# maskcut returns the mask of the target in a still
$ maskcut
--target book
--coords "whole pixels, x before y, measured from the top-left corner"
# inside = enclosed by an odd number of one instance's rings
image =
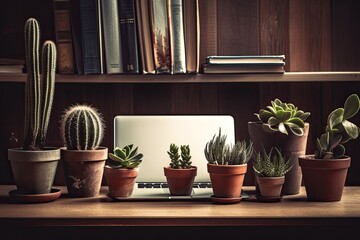
[[[142,74],[155,74],[155,67],[153,51],[152,43],[151,32],[149,9],[149,2],[141,0],[136,0],[135,9],[136,7],[137,30],[138,34],[139,46],[139,51],[141,67]]]
[[[198,0],[184,0],[183,5],[184,3],[184,21],[185,43],[186,67],[187,73],[199,73],[200,57],[200,23],[199,8],[199,4]]]
[[[135,13],[135,0],[119,0],[120,29],[121,35],[122,55],[123,69],[124,73],[135,73],[135,74],[139,73],[139,67],[138,46],[138,42]]]
[[[55,35],[57,51],[57,72],[60,74],[74,74],[74,57],[73,50],[71,29],[70,16],[70,7],[69,0],[53,0],[54,17],[54,21]]]
[[[171,67],[171,73],[174,74],[186,73],[186,68],[185,45],[184,29],[183,22],[183,7],[182,0],[167,0],[168,8],[169,29],[170,35],[170,45]]]
[[[83,58],[82,48],[81,29],[80,8],[80,1],[78,0],[71,0],[69,1],[70,5],[70,19],[71,31],[73,48],[74,60],[74,72],[80,75],[84,73]]]
[[[285,63],[274,63],[252,64],[211,64],[205,63],[202,65],[203,73],[284,73],[285,71],[284,69]]]
[[[206,59],[206,63],[211,64],[230,64],[249,63],[280,63],[284,62],[285,58],[285,55],[245,55],[243,56],[208,56]]]
[[[114,74],[123,73],[123,67],[121,49],[121,42],[119,22],[118,4],[118,0],[108,0],[106,1],[101,1],[101,10],[103,30],[103,39],[104,45],[105,61],[104,68],[107,74]]]
[[[150,11],[151,25],[154,58],[155,65],[155,69],[157,74],[164,74],[171,73],[170,43],[169,28],[168,22],[167,5],[167,0],[150,0]]]

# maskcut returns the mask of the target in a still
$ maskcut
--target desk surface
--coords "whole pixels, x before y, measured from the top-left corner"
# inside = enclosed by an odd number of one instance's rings
[[[302,188],[300,194],[291,196],[284,196],[281,202],[270,203],[258,202],[253,193],[253,187],[243,187],[249,193],[251,197],[238,203],[226,205],[214,203],[210,201],[179,201],[171,200],[167,201],[135,202],[115,202],[106,196],[107,187],[103,187],[99,196],[92,198],[67,198],[66,187],[59,187],[62,191],[62,196],[53,202],[33,204],[15,204],[9,202],[8,192],[14,190],[14,186],[0,186],[0,225],[24,226],[153,226],[280,226],[334,225],[354,223],[359,226],[360,220],[360,187],[345,187],[342,200],[338,202],[313,202],[307,201],[304,188]]]

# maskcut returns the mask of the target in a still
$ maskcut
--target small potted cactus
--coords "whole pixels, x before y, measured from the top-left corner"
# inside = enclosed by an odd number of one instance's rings
[[[350,167],[351,157],[346,155],[344,144],[351,140],[358,138],[360,130],[358,126],[348,120],[356,115],[360,108],[360,102],[358,94],[351,94],[345,101],[344,107],[333,110],[329,115],[327,119],[327,125],[324,133],[316,141],[317,149],[314,154],[299,156],[299,163],[303,175],[307,198],[312,201],[321,201],[328,202],[341,200],[342,194],[346,179],[348,168]]]
[[[170,162],[169,166],[164,167],[164,174],[166,178],[169,189],[171,195],[180,196],[191,195],[194,180],[197,174],[197,167],[192,165],[191,158],[190,149],[189,145],[181,145],[180,147],[181,155],[179,155],[179,147],[175,144],[171,142],[169,150],[167,152],[170,158]]]
[[[109,195],[112,197],[117,197],[126,198],[132,195],[135,184],[136,177],[138,176],[139,170],[139,166],[142,161],[143,157],[143,153],[138,153],[138,147],[133,149],[133,143],[122,148],[116,147],[113,151],[113,153],[109,153],[109,159],[108,159],[104,169],[104,173],[107,183],[109,191]]]
[[[247,164],[251,157],[253,152],[253,145],[251,141],[248,145],[245,140],[239,141],[232,145],[226,143],[227,136],[221,134],[221,128],[218,135],[215,134],[211,140],[206,145],[204,151],[205,156],[208,162],[207,167],[211,182],[213,191],[212,200],[216,202],[231,203],[235,203],[241,201],[241,192],[245,175],[247,171]]]
[[[56,54],[56,47],[53,41],[45,41],[43,45],[41,59],[39,55],[40,28],[37,20],[33,18],[29,18],[26,22],[25,27],[25,50],[27,70],[27,79],[25,85],[25,120],[23,144],[22,148],[12,148],[8,150],[8,157],[11,164],[13,174],[18,193],[23,194],[52,194],[52,187],[60,157],[60,147],[50,147],[46,145],[46,136],[49,122],[52,110],[55,88]]]
[[[280,148],[285,158],[290,157],[293,167],[286,175],[285,182],[282,189],[282,195],[292,195],[299,194],[302,181],[301,171],[298,162],[298,156],[304,155],[306,151],[307,141],[309,130],[309,123],[305,121],[310,116],[310,112],[305,112],[293,104],[283,102],[279,99],[274,99],[266,109],[260,109],[259,112],[254,114],[257,117],[258,121],[252,121],[248,122],[248,131],[250,140],[253,142],[255,152],[261,152],[263,146],[268,153],[272,147]],[[251,171],[248,177],[254,176],[254,183],[256,183],[255,172]],[[256,154],[254,154],[252,159],[256,159]],[[249,161],[250,168],[253,161]],[[258,189],[255,190],[259,193]]]
[[[61,148],[61,159],[63,164],[66,182],[69,196],[74,197],[91,197],[99,195],[105,164],[108,154],[108,148],[100,146],[102,142],[104,134],[104,122],[101,114],[94,107],[83,104],[81,104],[71,106],[67,109],[65,111],[61,119],[61,134],[65,147]]]
[[[293,166],[289,157],[286,161],[280,150],[275,147],[272,147],[268,154],[264,148],[262,152],[258,153],[256,159],[253,164],[253,168],[256,174],[257,183],[259,187],[260,193],[257,197],[261,200],[268,201],[276,201],[281,199],[281,190],[283,185],[285,181],[285,175]]]

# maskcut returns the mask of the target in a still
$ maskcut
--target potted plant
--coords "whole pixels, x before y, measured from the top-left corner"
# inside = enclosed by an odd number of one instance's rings
[[[212,200],[219,202],[239,202],[241,199],[241,192],[245,175],[247,171],[247,164],[253,153],[253,145],[251,141],[248,145],[245,141],[237,141],[234,145],[226,144],[226,135],[221,135],[221,128],[218,135],[215,134],[211,140],[206,145],[204,151],[205,156],[208,162],[207,169],[210,176],[213,192]]]
[[[197,174],[197,167],[192,165],[191,158],[190,149],[189,145],[180,145],[181,154],[181,158],[178,152],[180,148],[176,144],[172,143],[168,151],[167,152],[171,160],[169,166],[164,167],[164,174],[166,178],[170,193],[172,195],[180,196],[185,195],[191,195],[194,180]]]
[[[132,195],[135,183],[136,178],[139,172],[139,166],[142,161],[143,155],[142,153],[138,153],[138,146],[133,150],[133,143],[122,148],[116,147],[113,151],[113,153],[109,153],[109,159],[108,159],[104,169],[104,174],[108,185],[109,193],[110,197],[129,197]]]
[[[51,41],[45,41],[43,45],[41,58],[42,64],[40,63],[39,52],[40,30],[38,21],[34,18],[30,18],[26,21],[25,28],[25,48],[27,71],[27,79],[25,85],[25,121],[23,143],[22,148],[10,148],[8,151],[8,158],[10,162],[16,186],[17,186],[16,194],[48,194],[52,195],[52,188],[60,155],[60,148],[46,146],[46,137],[53,104],[55,85],[56,57],[56,45]],[[40,75],[40,64],[42,70]]]
[[[65,111],[61,119],[61,132],[65,147],[61,148],[61,159],[63,164],[66,183],[69,196],[74,197],[92,197],[98,195],[100,190],[104,170],[105,162],[108,156],[108,148],[100,146],[104,135],[104,122],[101,114],[94,107],[84,104],[72,105],[67,109]]]
[[[282,194],[285,195],[299,194],[302,181],[301,171],[298,164],[298,157],[305,154],[306,150],[309,128],[309,123],[305,122],[311,113],[305,112],[291,103],[284,103],[279,99],[275,99],[266,109],[262,109],[254,115],[258,117],[258,121],[248,122],[249,139],[253,141],[255,152],[260,152],[263,146],[268,153],[273,146],[281,150],[285,157],[289,157],[293,166],[291,170],[286,175],[285,182],[282,189]],[[256,155],[252,157],[255,159]]]
[[[328,115],[326,128],[324,133],[316,140],[317,149],[313,155],[305,155],[299,157],[299,162],[304,179],[304,183],[308,200],[315,201],[340,201],[345,183],[348,169],[350,167],[351,157],[346,155],[344,144],[352,139],[356,139],[359,135],[359,127],[347,120],[358,114],[360,106],[360,101],[357,94],[351,94],[346,100],[343,108],[338,108],[334,110]]]
[[[257,153],[257,157],[253,164],[253,168],[256,174],[257,183],[259,187],[260,193],[257,197],[261,200],[266,200],[275,201],[281,199],[281,190],[283,185],[285,181],[285,174],[293,167],[292,163],[289,159],[285,161],[285,159],[281,153],[280,150],[275,147],[270,149],[268,154],[264,148],[263,149],[262,153]]]

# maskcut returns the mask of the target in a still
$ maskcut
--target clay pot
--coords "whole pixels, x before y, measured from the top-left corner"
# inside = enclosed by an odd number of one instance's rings
[[[30,151],[24,150],[20,148],[14,148],[8,149],[8,158],[10,162],[14,178],[18,193],[23,194],[43,194],[50,193],[52,188],[55,176],[58,163],[60,159],[60,148],[47,147],[43,150]]]
[[[207,163],[207,169],[210,176],[214,197],[219,198],[241,198],[241,192],[245,175],[247,171],[247,164],[237,165],[219,165]]]
[[[302,175],[301,170],[298,163],[298,157],[306,154],[306,149],[309,130],[309,123],[305,123],[304,132],[303,136],[297,136],[293,134],[286,135],[280,132],[273,133],[269,133],[264,131],[260,122],[248,122],[248,126],[249,138],[253,142],[254,146],[254,153],[253,160],[257,159],[255,154],[262,151],[262,145],[264,146],[267,152],[270,151],[271,147],[277,147],[281,152],[286,159],[290,157],[291,161],[293,165],[292,169],[285,175],[285,181],[282,188],[282,195],[292,195],[299,194],[302,181]],[[256,183],[254,171],[249,171],[249,175],[248,173],[247,176],[251,182]],[[252,161],[250,161],[249,166],[252,170]],[[258,187],[257,192],[259,193]]]
[[[105,147],[100,147],[95,150],[68,150],[65,148],[61,148],[61,158],[63,165],[65,177],[68,193],[70,197],[93,197],[98,195],[100,191],[104,169],[105,164],[108,154],[108,149]]]
[[[164,168],[164,175],[166,176],[167,182],[169,189],[171,195],[178,196],[191,195],[194,180],[197,174],[197,167],[193,167],[189,169],[173,169],[168,166]]]
[[[256,176],[256,177],[260,192],[260,195],[263,197],[280,197],[281,195],[281,193],[282,187],[285,181],[285,177],[284,176],[280,177],[262,177]]]
[[[134,168],[130,169],[124,168],[112,168],[106,165],[104,169],[104,173],[107,183],[109,191],[109,195],[113,197],[129,197],[132,195],[133,191],[136,181],[136,176],[137,178],[139,172],[139,168]]]
[[[314,159],[314,155],[299,156],[299,163],[303,176],[304,183],[307,196],[308,200],[313,201],[331,202],[336,201],[340,201],[342,197],[343,190],[345,183],[348,169],[350,166],[351,158],[347,156],[347,157],[339,159]]]

